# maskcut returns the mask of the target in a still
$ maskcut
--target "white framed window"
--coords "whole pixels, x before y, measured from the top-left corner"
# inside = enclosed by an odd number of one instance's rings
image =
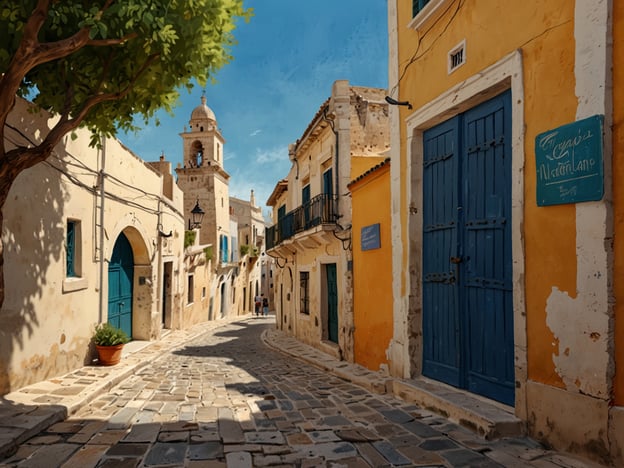
[[[76,219],[68,218],[66,222],[65,253],[65,272],[62,289],[64,293],[85,289],[88,287],[87,279],[83,277],[82,260],[82,225],[80,220]]]

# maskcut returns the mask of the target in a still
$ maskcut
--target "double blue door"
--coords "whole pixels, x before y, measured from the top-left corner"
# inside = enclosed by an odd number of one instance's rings
[[[108,273],[108,322],[114,326],[120,328],[130,337],[132,336],[132,289],[134,264],[132,248],[126,236],[122,232],[115,243],[109,266]]]
[[[423,166],[423,374],[454,386],[512,405],[514,401],[514,362],[511,227],[511,132],[510,93],[507,92],[427,131],[423,136],[424,153]]]

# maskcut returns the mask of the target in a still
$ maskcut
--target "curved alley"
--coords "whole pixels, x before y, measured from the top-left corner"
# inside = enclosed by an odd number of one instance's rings
[[[2,466],[33,467],[157,467],[161,466],[232,467],[272,466],[293,467],[470,466],[486,467],[507,466],[573,467],[586,466],[577,460],[544,449],[529,439],[484,440],[472,432],[428,411],[390,396],[374,393],[266,345],[261,338],[269,333],[277,334],[272,343],[279,345],[281,333],[274,330],[273,318],[246,317],[202,332],[194,337],[183,337],[169,349],[152,345],[133,356],[144,362],[118,384],[83,406],[67,420],[53,424],[19,445],[16,452],[2,462]]]

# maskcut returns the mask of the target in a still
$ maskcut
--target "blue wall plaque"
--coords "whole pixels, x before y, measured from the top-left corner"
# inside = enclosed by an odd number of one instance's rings
[[[565,125],[538,135],[535,140],[537,201],[537,206],[543,206],[600,200],[603,196],[604,189],[603,166],[603,115],[597,115]]]
[[[369,250],[376,249],[380,248],[380,223],[362,227],[361,230],[361,250],[364,251]]]

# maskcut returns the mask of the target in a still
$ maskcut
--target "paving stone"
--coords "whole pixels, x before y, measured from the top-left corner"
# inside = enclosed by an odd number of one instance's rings
[[[125,407],[116,413],[109,419],[108,428],[113,429],[121,429],[129,427],[131,422],[139,409],[132,407]]]
[[[225,455],[224,454],[222,443],[214,441],[216,442],[206,442],[198,444],[190,444],[188,452],[188,458],[191,460],[207,460],[221,458]]]
[[[458,448],[457,444],[450,440],[445,438],[440,438],[436,439],[428,439],[423,442],[420,446],[422,449],[432,451],[437,451],[453,449]]]
[[[331,416],[322,419],[321,423],[330,426],[349,426],[351,425],[350,421],[342,416]]]
[[[414,420],[414,418],[409,414],[403,411],[395,409],[390,410],[384,410],[380,412],[385,418],[392,422],[400,424],[404,424]]]
[[[109,447],[104,445],[85,445],[74,453],[70,459],[63,464],[61,468],[89,468],[96,467],[98,463]]]
[[[191,435],[190,431],[175,431],[177,432],[162,431],[158,436],[158,442],[187,442]]]
[[[226,454],[226,463],[228,468],[252,468],[252,457],[250,453],[244,452],[234,452]]]
[[[309,445],[294,446],[300,453],[305,454],[306,457],[322,457],[328,460],[335,460],[357,456],[357,451],[353,444],[345,442],[329,442],[325,443],[320,443]]]
[[[307,433],[297,432],[299,433],[288,434],[287,436],[287,440],[289,445],[299,445],[312,444],[313,442],[312,440]]]
[[[86,386],[71,386],[67,387],[63,387],[55,390],[51,392],[51,394],[56,395],[70,396],[77,395],[85,390]]]
[[[379,453],[390,463],[394,466],[398,466],[407,465],[411,463],[409,459],[401,454],[396,448],[386,441],[376,441],[372,443],[372,444]]]
[[[281,432],[275,431],[263,431],[259,432],[247,432],[243,434],[247,443],[263,444],[280,445],[285,443],[284,437]]]
[[[112,445],[116,443],[120,440],[125,436],[126,432],[125,430],[108,430],[95,434],[88,442],[88,444],[101,445]]]
[[[105,427],[106,423],[102,421],[95,421],[88,424],[84,426],[76,433],[70,437],[67,441],[71,443],[83,444],[87,442],[92,438],[94,434],[101,430]]]
[[[101,463],[97,465],[97,468],[135,468],[138,464],[138,460],[135,458],[106,458]]]
[[[219,433],[224,443],[230,444],[241,443],[245,442],[244,435],[239,423],[235,421],[231,410],[227,408],[219,408]]]
[[[137,458],[142,457],[146,453],[150,446],[149,444],[145,443],[141,444],[139,443],[129,443],[121,442],[114,445],[107,451],[106,455],[112,457],[130,457]]]
[[[438,437],[442,435],[440,432],[432,428],[428,425],[416,420],[412,420],[412,421],[402,424],[404,428],[422,438]]]
[[[306,434],[312,439],[314,443],[325,442],[332,442],[341,440],[339,436],[337,436],[335,432],[330,430],[323,431],[311,431]]]
[[[446,450],[439,453],[454,466],[487,468],[503,468],[501,465],[490,459],[476,452],[464,449],[459,449],[455,450]]]
[[[35,437],[28,440],[28,444],[33,445],[51,445],[60,441],[64,439],[59,435],[44,435],[42,436]]]
[[[186,456],[187,448],[187,444],[183,443],[165,443],[157,442],[152,446],[144,460],[144,466],[165,465],[169,464],[172,465],[182,465]]]
[[[444,460],[437,452],[428,451],[416,446],[405,446],[397,448],[397,450],[406,457],[411,460],[412,464],[419,466],[424,466],[445,465]]]
[[[36,451],[26,460],[20,463],[20,467],[31,468],[49,468],[53,466],[60,466],[70,458],[69,457],[81,447],[75,444],[70,444],[63,443],[47,446],[42,446]]]
[[[336,430],[336,436],[345,441],[352,442],[363,442],[380,440],[380,436],[375,433],[374,432],[364,428],[359,428],[355,429]]]

